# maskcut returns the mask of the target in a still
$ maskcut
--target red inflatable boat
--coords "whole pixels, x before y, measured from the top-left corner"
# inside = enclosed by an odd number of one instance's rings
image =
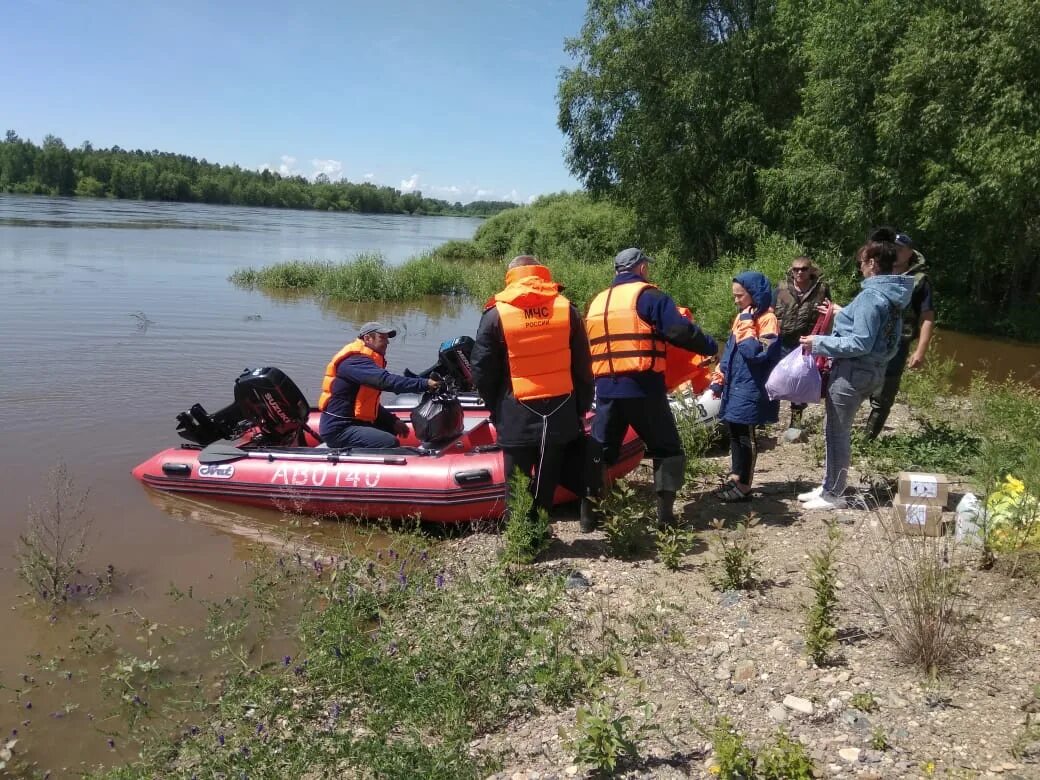
[[[192,443],[161,451],[133,469],[133,475],[151,489],[315,515],[397,519],[416,518],[429,522],[454,523],[500,517],[504,510],[505,478],[502,452],[496,443],[495,430],[478,398],[463,395],[444,405],[455,416],[450,428],[441,431],[436,442],[420,442],[413,434],[398,447],[390,450],[328,449],[315,438],[319,413],[311,409],[294,384],[277,369],[265,368],[243,374],[235,385],[236,403],[210,416],[198,405],[180,416],[178,432]],[[642,459],[643,443],[629,429],[617,463],[608,471],[611,481],[631,472]],[[556,495],[557,503],[575,499],[582,459],[579,442],[565,474]],[[386,405],[389,410],[415,426],[416,399]]]

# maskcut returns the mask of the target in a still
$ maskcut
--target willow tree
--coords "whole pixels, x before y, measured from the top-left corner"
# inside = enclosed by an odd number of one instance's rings
[[[559,88],[559,125],[568,139],[568,166],[593,194],[609,194],[636,209],[641,233],[701,263],[710,263],[737,238],[741,221],[757,214],[759,199],[755,170],[778,161],[781,131],[797,108],[793,83],[796,76],[773,25],[774,4],[752,0],[590,0],[581,34],[566,44],[577,65],[562,72]]]

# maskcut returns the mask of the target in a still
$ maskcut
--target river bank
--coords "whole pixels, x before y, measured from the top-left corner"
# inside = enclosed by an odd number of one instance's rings
[[[837,513],[802,511],[795,496],[815,484],[822,469],[818,409],[810,407],[806,441],[778,444],[775,428],[763,436],[753,501],[743,505],[719,505],[710,493],[728,464],[728,454],[711,449],[698,462],[679,502],[686,540],[677,556],[666,555],[659,535],[644,528],[636,548],[623,554],[609,533],[580,534],[572,511],[554,519],[552,540],[531,566],[504,564],[510,535],[480,527],[440,542],[409,535],[368,557],[340,548],[301,562],[308,588],[291,596],[303,609],[294,652],[278,663],[229,677],[214,705],[195,709],[172,742],[163,739],[144,752],[146,761],[104,775],[119,778],[208,775],[550,778],[594,777],[597,765],[625,777],[810,778],[1037,777],[1040,733],[1028,718],[1040,708],[1036,672],[1040,659],[1040,572],[1032,549],[993,548],[996,565],[984,569],[979,550],[939,539],[893,535],[888,472],[859,445],[850,484],[859,486],[865,503]],[[911,385],[882,440],[929,441],[940,418],[972,420],[980,441],[996,441],[990,418],[1021,428],[1023,415],[1040,413],[1035,392],[988,386],[967,399],[947,399]],[[817,600],[815,560],[837,533],[830,570],[833,592],[829,641],[818,664],[809,658],[808,607]],[[635,493],[616,511],[636,521],[652,504],[650,470],[645,466],[630,482]],[[957,493],[988,481],[982,459],[951,475]],[[1018,474],[1028,444],[1001,454]],[[930,450],[920,445],[908,466],[921,467]],[[735,572],[744,571],[747,588],[724,584]]]

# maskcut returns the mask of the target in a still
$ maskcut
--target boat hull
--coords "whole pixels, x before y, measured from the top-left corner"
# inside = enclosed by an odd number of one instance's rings
[[[248,456],[217,463],[199,461],[203,449],[189,445],[161,451],[135,468],[132,475],[153,490],[313,516],[404,519],[412,518],[433,523],[457,523],[500,518],[505,508],[505,481],[502,452],[495,444],[495,434],[485,409],[465,409],[466,431],[456,440],[434,453],[422,451],[415,440],[398,449],[386,451],[335,451],[308,447],[292,448],[246,449]],[[643,457],[643,443],[629,430],[617,462],[607,472],[613,481],[632,471]],[[578,496],[561,485],[555,496],[556,504],[574,500]],[[567,467],[575,475],[581,470],[581,454],[576,448]],[[405,420],[410,409],[390,409]],[[317,412],[310,417],[311,428],[317,430]],[[573,477],[564,483],[576,484]]]

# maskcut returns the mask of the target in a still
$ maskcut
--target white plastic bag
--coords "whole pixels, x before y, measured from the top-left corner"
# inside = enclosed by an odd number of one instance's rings
[[[786,400],[795,403],[819,403],[822,395],[822,378],[813,355],[804,351],[802,347],[796,347],[775,366],[767,379],[765,387],[767,394],[771,400]]]
[[[958,503],[956,509],[955,536],[956,542],[971,545],[981,545],[983,541],[986,512],[978,498],[974,494],[969,492],[964,495]]]

